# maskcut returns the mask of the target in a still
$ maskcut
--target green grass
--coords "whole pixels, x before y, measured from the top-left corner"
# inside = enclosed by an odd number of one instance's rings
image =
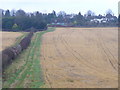
[[[49,32],[54,31],[54,28],[50,28],[46,31],[45,31],[34,33],[34,35],[31,42],[30,46],[19,55],[19,57],[14,61],[12,65],[11,65],[5,70],[6,80],[3,84],[3,88],[10,88],[8,87],[17,88],[23,88],[27,87],[32,88],[38,88],[43,85],[44,85],[44,79],[43,81],[42,71],[40,65],[40,54],[41,40],[41,36],[45,33]]]

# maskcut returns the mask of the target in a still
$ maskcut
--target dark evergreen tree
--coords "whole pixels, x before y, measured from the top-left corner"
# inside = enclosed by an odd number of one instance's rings
[[[11,18],[3,18],[2,21],[2,28],[5,29],[12,29],[12,27],[14,24],[14,18],[10,17]]]
[[[5,15],[5,17],[10,17],[10,11],[8,10],[6,10]]]

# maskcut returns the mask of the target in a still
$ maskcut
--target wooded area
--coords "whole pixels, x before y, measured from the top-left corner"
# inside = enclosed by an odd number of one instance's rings
[[[105,15],[98,14],[100,15],[96,15],[90,10],[88,10],[86,14],[82,15],[80,11],[78,14],[66,14],[66,12],[62,11],[56,14],[55,10],[54,12],[54,9],[52,13],[42,13],[38,11],[37,11],[33,13],[27,13],[23,10],[16,10],[18,11],[12,10],[2,10],[2,26],[3,30],[10,31],[28,31],[32,29],[42,30],[47,29],[47,26],[51,26],[53,27],[57,26],[72,27],[117,27],[118,25],[118,21],[120,21],[120,15],[118,19],[113,13],[112,10],[108,10]]]

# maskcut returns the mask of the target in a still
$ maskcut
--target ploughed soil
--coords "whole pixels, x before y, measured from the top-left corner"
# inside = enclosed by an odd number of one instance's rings
[[[40,57],[42,70],[44,77],[45,83],[46,83],[44,87],[57,88],[117,88],[118,86],[118,29],[116,28],[56,28],[56,30],[52,32],[49,32],[43,35],[42,39],[41,52],[41,59]]]

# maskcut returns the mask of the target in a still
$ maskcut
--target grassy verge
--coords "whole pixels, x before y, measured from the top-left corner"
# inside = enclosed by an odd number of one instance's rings
[[[42,71],[40,65],[40,51],[41,41],[41,37],[44,33],[54,31],[54,28],[50,28],[46,31],[44,31],[35,33],[32,39],[30,46],[19,55],[19,57],[14,61],[12,65],[11,65],[5,70],[5,74],[7,78],[6,79],[3,83],[3,88],[11,88],[9,87],[14,88],[38,88],[43,85],[44,85],[44,80],[42,78]]]

